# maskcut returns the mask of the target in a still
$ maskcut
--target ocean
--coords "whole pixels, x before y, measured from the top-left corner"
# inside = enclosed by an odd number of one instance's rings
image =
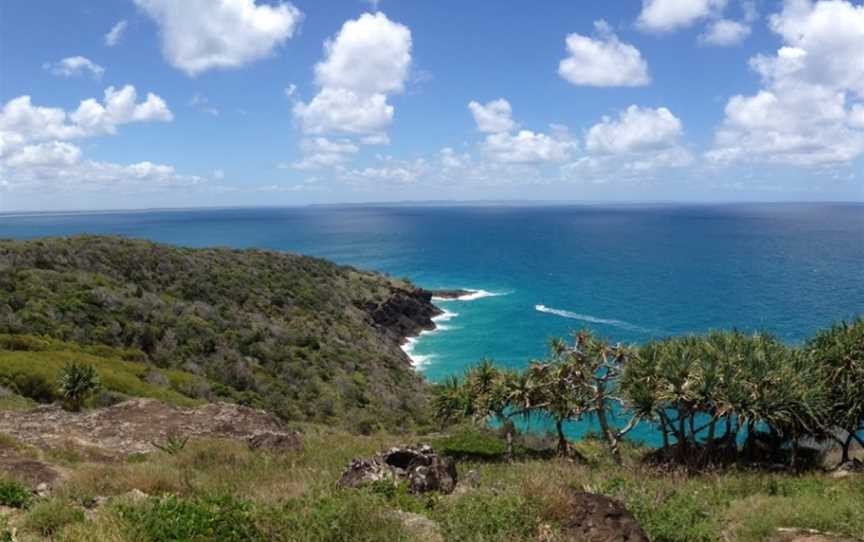
[[[546,354],[549,339],[586,327],[614,341],[637,343],[656,337],[731,328],[770,332],[788,343],[798,343],[832,322],[864,313],[864,204],[819,204],[483,206],[361,206],[0,215],[0,238],[22,239],[83,233],[124,235],[191,247],[221,246],[272,249],[324,257],[345,264],[408,278],[424,288],[467,288],[475,293],[462,300],[436,300],[444,312],[435,331],[424,334],[405,345],[416,365],[431,381],[440,381],[487,357],[506,367],[522,367]],[[591,427],[570,427],[570,434],[580,434]]]

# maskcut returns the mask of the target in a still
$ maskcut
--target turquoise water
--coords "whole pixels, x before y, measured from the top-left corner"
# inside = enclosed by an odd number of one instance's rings
[[[17,238],[84,233],[112,233],[195,247],[210,246],[253,247],[300,252],[408,278],[428,288],[468,288],[494,294],[472,300],[439,302],[451,318],[439,322],[440,329],[414,342],[411,353],[429,379],[440,380],[487,356],[508,367],[520,367],[545,353],[548,339],[585,326],[618,341],[639,342],[654,337],[719,328],[766,330],[793,344],[837,320],[864,313],[864,204],[744,204],[705,206],[674,205],[521,207],[341,207],[141,212],[20,216],[0,215],[0,238]]]

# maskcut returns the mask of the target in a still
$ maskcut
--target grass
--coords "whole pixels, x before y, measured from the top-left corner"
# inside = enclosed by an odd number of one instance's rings
[[[525,453],[511,463],[483,458],[460,461],[460,475],[475,471],[476,483],[452,495],[413,496],[403,487],[377,486],[362,490],[336,490],[335,483],[350,458],[367,456],[397,443],[425,441],[422,437],[356,436],[323,426],[303,425],[304,449],[279,455],[250,450],[240,442],[194,438],[174,453],[156,452],[125,462],[82,461],[68,467],[69,477],[56,487],[51,500],[34,502],[19,522],[28,540],[143,542],[153,540],[304,541],[414,541],[394,513],[398,510],[421,514],[435,521],[447,542],[536,541],[541,531],[555,537],[572,513],[568,500],[571,491],[598,492],[623,501],[654,542],[753,542],[770,540],[779,527],[801,527],[833,532],[850,537],[864,537],[864,478],[834,479],[818,472],[799,476],[735,470],[697,475],[680,472],[660,472],[640,465],[638,449],[627,450],[625,467],[617,467],[598,454],[587,466],[564,459],[536,459]],[[79,512],[97,496],[111,498],[86,519]],[[134,488],[151,496],[135,502],[123,496]],[[577,445],[588,456],[600,447],[590,440]],[[460,430],[454,442],[482,442]],[[494,435],[486,434],[485,441],[495,451]]]
[[[31,503],[31,493],[29,489],[19,482],[10,480],[0,480],[0,505],[15,508],[25,508]]]
[[[203,402],[176,391],[190,386],[190,382],[199,377],[181,371],[155,368],[138,362],[125,361],[118,357],[104,357],[72,348],[66,348],[54,340],[55,350],[31,351],[0,350],[0,382],[18,390],[18,394],[0,399],[0,410],[18,410],[25,409],[35,404],[33,400],[20,396],[30,393],[47,400],[60,398],[57,385],[62,369],[67,362],[73,361],[92,365],[96,369],[103,389],[124,396],[154,398],[177,406],[195,406]],[[164,387],[151,384],[143,379],[151,371],[157,371],[163,374],[170,387]]]

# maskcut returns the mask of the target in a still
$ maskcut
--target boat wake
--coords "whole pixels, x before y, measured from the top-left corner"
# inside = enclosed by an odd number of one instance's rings
[[[633,331],[646,331],[645,329],[627,322],[619,320],[602,318],[559,309],[551,308],[539,304],[534,306],[537,311],[562,317],[581,321],[585,322],[612,326]]]

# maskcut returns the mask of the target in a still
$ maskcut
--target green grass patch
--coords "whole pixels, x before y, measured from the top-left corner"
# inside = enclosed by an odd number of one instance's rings
[[[65,527],[85,520],[85,515],[82,509],[65,501],[53,499],[36,503],[24,518],[23,525],[24,529],[44,537],[52,537],[57,534]]]
[[[0,383],[15,389],[21,395],[28,395],[38,400],[47,401],[55,400],[59,397],[58,382],[62,370],[66,363],[72,361],[89,364],[96,369],[103,389],[128,396],[153,398],[172,404],[182,406],[195,406],[202,402],[184,395],[170,388],[153,385],[142,379],[147,372],[156,370],[164,373],[168,382],[188,382],[197,377],[175,370],[156,369],[143,363],[129,362],[115,357],[107,358],[70,349],[71,350],[15,351],[0,351]],[[17,399],[15,405],[24,406]]]
[[[29,489],[19,482],[10,480],[0,480],[0,505],[15,508],[26,508],[32,502],[32,495]]]
[[[451,435],[438,440],[434,444],[437,450],[444,454],[459,458],[493,461],[502,459],[506,452],[506,445],[503,440],[489,431],[468,427],[460,430]]]

